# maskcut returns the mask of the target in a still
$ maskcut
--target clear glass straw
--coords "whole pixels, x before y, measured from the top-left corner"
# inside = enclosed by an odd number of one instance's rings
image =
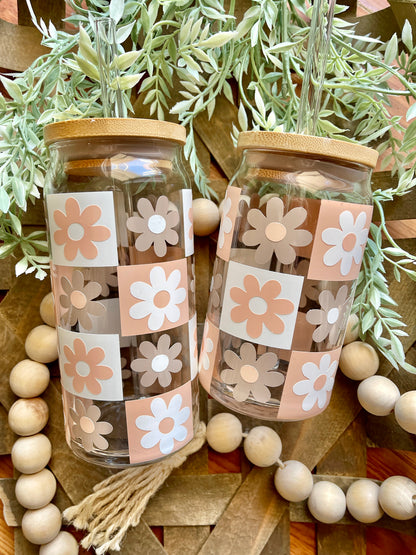
[[[114,90],[109,86],[119,75],[118,67],[110,67],[117,55],[116,34],[115,24],[113,18],[101,18],[95,20],[95,27],[97,43],[98,67],[100,78],[101,92],[102,90],[101,98],[104,117],[125,117],[127,116],[124,104],[123,104],[121,91],[118,85]]]
[[[313,4],[312,17],[306,61],[301,93],[299,106],[296,132],[302,134],[315,135],[317,122],[320,109],[320,105],[323,81],[326,73],[326,67],[329,50],[333,19],[336,0],[315,0]]]

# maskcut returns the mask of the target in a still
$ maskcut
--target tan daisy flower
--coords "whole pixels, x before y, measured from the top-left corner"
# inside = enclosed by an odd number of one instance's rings
[[[273,197],[266,203],[266,216],[260,209],[253,209],[249,210],[247,217],[248,222],[254,229],[249,230],[244,233],[242,238],[245,245],[250,246],[258,246],[256,251],[255,260],[260,264],[269,262],[274,252],[279,262],[285,264],[289,264],[293,263],[296,257],[296,250],[292,247],[302,247],[308,245],[312,240],[312,235],[309,231],[302,229],[297,229],[305,220],[307,216],[306,210],[302,207],[295,207],[284,214],[284,205],[282,200],[278,197]]]
[[[301,308],[305,307],[309,299],[313,301],[317,301],[319,296],[319,288],[318,290],[319,281],[315,280],[311,280],[305,279],[308,273],[309,265],[309,260],[304,259],[299,262],[296,268],[296,272],[297,274],[305,277],[303,284],[299,306]]]
[[[110,294],[110,288],[117,288],[118,284],[117,279],[117,267],[92,267],[90,268],[82,268],[83,273],[85,281],[93,281],[98,283],[101,287],[101,296],[106,297]]]
[[[101,450],[106,450],[109,445],[107,440],[102,436],[110,434],[113,430],[113,426],[107,422],[98,422],[101,415],[100,409],[95,405],[85,406],[83,402],[79,399],[75,399],[75,410],[70,408],[69,412],[73,422],[72,433],[75,438],[80,440],[83,446],[86,451],[92,451],[94,447]]]
[[[263,403],[269,402],[271,395],[269,387],[279,387],[284,381],[284,377],[280,372],[272,371],[278,366],[278,358],[276,354],[272,352],[267,352],[261,355],[257,359],[256,348],[250,343],[243,343],[240,349],[240,357],[232,350],[225,351],[224,355],[224,359],[229,368],[222,371],[220,376],[222,381],[229,385],[235,385],[233,392],[233,396],[235,400],[241,402],[246,400],[251,394],[256,401]]]
[[[169,199],[165,196],[161,196],[157,200],[155,209],[148,198],[140,198],[137,204],[138,215],[128,218],[127,223],[127,228],[131,231],[138,234],[135,244],[136,249],[141,252],[146,251],[153,245],[155,254],[159,257],[165,256],[167,251],[167,244],[176,245],[179,239],[178,233],[173,228],[179,224],[179,213],[175,210],[169,209]]]
[[[315,342],[321,342],[328,337],[331,344],[335,344],[338,339],[340,331],[343,326],[345,312],[347,307],[348,285],[343,285],[337,292],[335,297],[329,290],[323,290],[319,296],[319,302],[322,308],[309,310],[306,314],[306,320],[310,323],[318,326],[314,331],[312,337]]]
[[[221,298],[221,290],[223,281],[221,273],[217,273],[212,276],[210,287],[210,300],[213,308],[217,308],[220,306]]]
[[[89,315],[98,316],[102,316],[106,310],[104,305],[98,301],[93,300],[101,294],[101,286],[98,282],[90,281],[84,285],[84,274],[79,270],[74,270],[71,280],[65,276],[61,278],[61,284],[64,294],[60,296],[59,301],[62,308],[66,310],[62,318],[63,322],[68,325],[73,326],[78,322],[85,330],[91,330],[92,326],[92,321]]]
[[[171,374],[179,372],[182,368],[182,362],[177,358],[182,349],[182,345],[178,342],[170,346],[171,340],[169,334],[165,334],[160,337],[156,346],[152,343],[148,341],[141,342],[139,348],[140,353],[146,358],[135,359],[131,364],[131,369],[136,372],[143,373],[140,380],[142,386],[147,387],[153,385],[157,379],[162,387],[166,387],[170,385],[172,380]]]

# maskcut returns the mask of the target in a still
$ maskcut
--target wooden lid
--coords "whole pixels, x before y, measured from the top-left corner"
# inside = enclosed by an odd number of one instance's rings
[[[313,136],[289,133],[262,131],[240,132],[237,148],[241,150],[250,148],[255,149],[268,149],[277,150],[283,152],[300,153],[327,158],[333,158],[365,165],[371,168],[375,168],[379,155],[376,150],[354,143],[345,141]]]
[[[169,122],[155,120],[135,118],[92,118],[88,119],[74,119],[48,124],[44,130],[44,136],[45,144],[49,145],[54,142],[69,139],[87,138],[118,137],[124,138],[131,137],[137,137],[163,139],[175,142],[184,145],[186,137],[186,131],[184,127],[178,124]]]

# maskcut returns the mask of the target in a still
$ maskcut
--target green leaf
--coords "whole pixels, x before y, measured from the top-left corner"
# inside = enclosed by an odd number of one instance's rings
[[[242,131],[247,131],[248,129],[248,123],[247,116],[243,103],[240,103],[238,113],[238,119],[239,125]]]
[[[374,311],[370,310],[364,316],[361,322],[361,329],[363,333],[365,333],[370,329],[371,329],[375,321],[375,317],[373,312]]]
[[[298,41],[294,42],[286,41],[287,42],[282,42],[273,47],[269,49],[268,49],[267,53],[271,53],[275,54],[279,53],[288,52],[292,50],[295,46],[303,42],[303,38]]]
[[[255,93],[255,103],[263,119],[265,118],[265,106],[261,95],[257,87],[256,86]]]
[[[0,246],[0,259],[4,259],[12,253],[16,246],[16,242],[14,240],[10,240],[7,244],[4,244]]]
[[[406,121],[410,121],[412,119],[416,117],[416,101],[413,100],[413,102],[407,111],[406,116]]]
[[[132,52],[127,52],[118,56],[114,59],[110,65],[110,70],[116,68],[121,71],[128,69],[137,59],[140,53],[137,51],[130,51]]]
[[[388,42],[385,50],[384,61],[386,65],[391,65],[393,61],[397,58],[398,52],[398,41],[396,33],[395,33]]]
[[[94,65],[96,65],[98,62],[97,54],[93,47],[89,36],[82,26],[80,26],[79,33],[79,54],[88,61]]]
[[[124,0],[111,0],[109,10],[109,16],[113,19],[115,24],[117,24],[123,16],[124,10]]]
[[[138,73],[140,74],[126,75],[119,77],[115,78],[110,84],[110,88],[115,89],[120,88],[121,90],[125,90],[130,89],[136,85],[140,80],[145,73]]]
[[[19,219],[16,215],[11,212],[9,212],[9,216],[12,227],[15,233],[19,236],[21,236],[22,232],[22,225]]]
[[[122,44],[130,35],[136,22],[134,21],[130,23],[123,26],[119,26],[117,29],[116,34],[116,43],[118,44]]]
[[[12,188],[13,192],[17,205],[21,208],[25,209],[26,207],[25,189],[24,184],[18,179],[20,178],[12,178]]]
[[[7,213],[9,209],[10,205],[10,198],[9,196],[3,187],[0,187],[0,209],[3,213]]]
[[[15,272],[16,276],[18,276],[22,274],[27,270],[28,266],[28,261],[26,257],[25,257],[16,263],[15,268]]]
[[[222,31],[224,32],[219,32],[204,40],[198,43],[198,46],[206,48],[215,48],[223,46],[231,40],[236,36],[236,31]]]
[[[0,80],[10,97],[18,103],[23,105],[23,98],[22,93],[18,85],[13,81],[4,76],[0,76]]]
[[[402,29],[402,41],[410,52],[413,48],[413,41],[412,28],[408,20],[406,19]]]
[[[171,108],[170,113],[173,114],[181,114],[184,112],[188,111],[193,102],[193,99],[189,100],[187,100],[181,101],[177,103]]]
[[[74,59],[75,59],[80,69],[85,75],[94,80],[98,82],[100,81],[100,78],[98,70],[95,66],[88,61],[76,55],[74,55]]]

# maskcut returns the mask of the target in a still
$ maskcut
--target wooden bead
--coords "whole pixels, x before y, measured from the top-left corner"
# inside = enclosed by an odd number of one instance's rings
[[[62,518],[58,507],[52,504],[49,504],[42,508],[33,510],[27,510],[23,516],[21,525],[22,527],[22,532],[26,539],[32,543],[38,545],[45,544],[52,541],[58,534],[61,528]]]
[[[383,510],[391,517],[400,520],[407,520],[416,516],[416,483],[407,477],[401,476],[393,476],[388,478],[380,485],[379,498],[379,502]]]
[[[193,214],[193,226],[195,235],[202,236],[207,236],[217,229],[220,219],[218,207],[213,201],[203,198],[199,198],[194,200],[192,204]]]
[[[379,367],[379,358],[374,348],[370,345],[364,342],[359,341],[355,341],[343,347],[339,361],[339,366],[344,375],[353,380],[362,380],[374,375],[377,371]]]
[[[360,522],[365,523],[371,523],[375,522],[381,518],[383,513],[378,501],[379,491],[379,486],[371,480],[367,479],[361,479],[352,483],[348,489],[346,495],[346,501],[348,510],[353,517]]]
[[[56,327],[56,322],[54,305],[54,301],[52,292],[49,292],[42,300],[40,306],[40,315],[43,321],[48,325],[52,327]]]
[[[8,420],[9,426],[14,433],[23,436],[28,436],[36,434],[42,430],[48,421],[49,412],[47,403],[42,399],[38,397],[36,398],[22,399],[18,399],[11,407],[8,414]]]
[[[11,451],[11,456],[14,467],[20,472],[27,474],[31,474],[41,471],[48,463],[51,456],[52,448],[50,440],[44,434],[37,434],[31,436],[19,438],[14,444]]]
[[[399,425],[406,431],[413,434],[416,434],[416,391],[409,391],[402,395],[395,404],[394,411],[396,419]]]
[[[78,555],[79,551],[78,543],[74,537],[70,533],[65,531],[61,531],[52,541],[48,543],[41,546],[39,550],[39,555]]]
[[[283,498],[289,501],[296,502],[302,501],[308,498],[313,488],[313,479],[312,474],[308,468],[302,463],[296,460],[289,460],[284,463],[284,467],[279,467],[275,473],[274,482],[276,489]]]
[[[27,475],[23,474],[16,480],[15,493],[17,501],[24,507],[28,509],[38,509],[50,503],[56,492],[56,481],[55,477],[51,471],[45,468],[36,473]]]
[[[46,325],[41,325],[32,329],[27,336],[25,344],[25,349],[28,357],[38,362],[44,363],[48,363],[52,362],[58,358],[57,339],[57,333],[56,329]]]
[[[343,344],[346,345],[358,339],[360,330],[359,321],[357,314],[350,314],[347,322],[346,331]]]
[[[24,359],[13,367],[9,377],[9,383],[12,390],[17,396],[25,398],[37,397],[43,393],[49,384],[50,376],[49,370],[47,366],[41,363],[28,359]]]
[[[386,416],[391,412],[400,396],[399,390],[395,384],[386,377],[377,375],[364,380],[358,385],[357,392],[358,400],[365,410],[371,414],[378,416]]]
[[[282,443],[280,437],[272,428],[265,426],[257,426],[250,431],[244,441],[244,451],[247,458],[254,465],[261,467],[267,467],[276,463],[280,456],[282,449]]]
[[[208,444],[216,451],[222,453],[228,453],[236,449],[240,445],[242,438],[242,426],[240,420],[234,415],[230,413],[218,413],[208,423],[206,432]]]
[[[346,508],[346,500],[344,492],[334,483],[327,481],[315,482],[308,500],[308,506],[311,513],[315,518],[321,522],[328,524],[338,522],[344,516]]]

